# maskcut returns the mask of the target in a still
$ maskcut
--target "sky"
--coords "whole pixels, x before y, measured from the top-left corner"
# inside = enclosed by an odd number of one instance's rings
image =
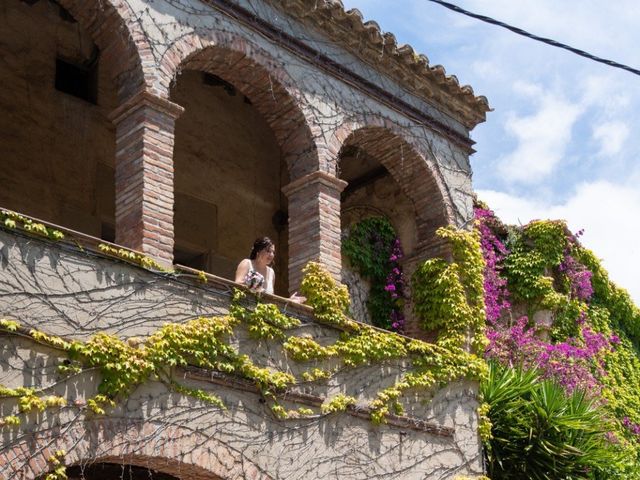
[[[617,284],[628,290],[636,304],[640,303],[640,76],[597,63],[568,52],[517,35],[509,31],[459,14],[426,0],[343,0],[346,9],[359,8],[365,20],[375,20],[384,31],[393,32],[399,44],[407,43],[428,57],[431,65],[441,64],[464,85],[471,85],[477,95],[485,95],[494,111],[487,114],[487,121],[473,129],[472,136],[477,151],[471,158],[474,188],[480,197],[507,223],[524,224],[533,219],[565,219],[573,232],[584,229],[582,243],[594,251]],[[465,9],[487,16],[640,70],[640,0],[634,0],[472,0],[448,0]]]

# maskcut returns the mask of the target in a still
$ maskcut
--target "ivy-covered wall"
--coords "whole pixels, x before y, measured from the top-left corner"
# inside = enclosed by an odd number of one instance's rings
[[[347,296],[320,268],[309,266],[304,289],[316,313],[273,297],[259,300],[236,293],[229,282],[191,272],[153,271],[154,263],[132,258],[148,270],[107,255],[127,256],[105,246],[100,251],[79,248],[71,238],[56,241],[41,239],[19,228],[14,231],[0,230],[0,410],[2,442],[0,449],[0,478],[33,478],[56,469],[56,465],[108,461],[151,467],[184,478],[361,478],[449,478],[481,474],[481,459],[477,425],[477,388],[472,369],[456,369],[444,349],[352,322],[341,313]],[[445,370],[451,384],[441,387]]]

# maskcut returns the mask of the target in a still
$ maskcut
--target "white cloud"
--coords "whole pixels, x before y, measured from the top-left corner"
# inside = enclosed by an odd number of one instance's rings
[[[627,185],[600,181],[579,185],[575,192],[567,201],[560,204],[510,195],[502,192],[487,190],[478,192],[479,197],[489,205],[504,222],[517,224],[525,223],[533,219],[565,219],[573,232],[584,229],[582,243],[603,260],[603,264],[610,274],[610,278],[620,286],[627,289],[638,305],[640,305],[640,284],[637,277],[640,270],[640,248],[637,240],[640,236],[640,224],[637,220],[640,216],[640,192],[631,182]]]
[[[527,84],[516,84],[513,89],[529,97],[533,103],[537,103],[537,111],[528,115],[519,115],[513,112],[508,116],[504,127],[506,132],[517,139],[517,145],[513,151],[499,159],[499,171],[505,176],[506,180],[530,184],[539,182],[551,174],[562,159],[568,144],[571,140],[572,129],[583,110],[582,106],[570,102],[558,95],[549,93],[543,93],[539,86]]]
[[[630,131],[628,126],[622,122],[618,121],[613,121],[611,122],[603,123],[595,127],[593,131],[594,138],[600,142],[600,155],[609,156],[616,155],[621,151],[623,146],[629,135]]]

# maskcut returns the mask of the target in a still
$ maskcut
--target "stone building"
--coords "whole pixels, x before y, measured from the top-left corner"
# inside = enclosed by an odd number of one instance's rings
[[[278,248],[276,293],[285,297],[300,287],[302,267],[309,261],[321,262],[337,280],[342,276],[341,233],[348,225],[371,214],[389,218],[405,248],[404,269],[409,274],[422,259],[448,255],[446,244],[434,234],[440,225],[465,226],[472,216],[471,154],[473,143],[468,134],[489,110],[486,100],[404,44],[333,0],[0,0],[0,206],[59,226],[73,240],[55,244],[11,231],[0,232],[0,317],[67,338],[85,339],[103,330],[128,338],[148,335],[170,317],[174,322],[225,311],[233,270],[258,235],[274,237]],[[77,417],[73,410],[32,416],[18,430],[2,429],[0,478],[37,479],[49,470],[45,454],[54,444],[67,451],[67,463],[78,479],[90,464],[102,466],[94,478],[109,478],[109,467],[126,465],[132,478],[178,478],[451,478],[482,473],[473,382],[460,382],[434,393],[431,403],[416,395],[407,416],[383,426],[372,426],[357,416],[300,420],[294,425],[266,416],[255,392],[195,376],[188,381],[214,384],[233,407],[224,412],[196,408],[198,419],[193,419],[194,403],[153,383],[139,387],[109,419]],[[63,396],[81,400],[95,392],[97,380],[89,375],[80,382],[55,384],[50,349],[13,338],[1,349],[0,384],[7,387],[52,385]],[[206,288],[192,281],[146,271],[91,253],[101,239],[141,253],[166,266],[179,264],[215,275]],[[365,402],[379,386],[392,384],[405,368],[401,364],[363,367],[313,392],[315,399],[346,391]],[[273,301],[301,318],[303,332],[326,341],[337,338],[336,330],[314,324],[310,310],[274,297]],[[260,343],[239,334],[235,339],[239,350],[256,353],[265,365],[280,367],[288,362]],[[16,406],[0,402],[0,418]],[[408,334],[421,336],[418,325],[409,323]]]

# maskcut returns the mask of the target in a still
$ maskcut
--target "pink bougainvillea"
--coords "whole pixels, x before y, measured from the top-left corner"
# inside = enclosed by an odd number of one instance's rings
[[[540,327],[525,315],[513,323],[510,295],[506,278],[500,276],[503,263],[510,251],[496,233],[496,226],[504,228],[491,210],[484,208],[475,208],[476,227],[481,237],[481,248],[485,262],[484,279],[484,296],[486,309],[488,345],[485,356],[513,366],[519,365],[540,370],[545,378],[553,378],[570,391],[580,388],[587,388],[592,394],[600,391],[599,377],[605,374],[602,364],[603,354],[620,340],[616,337],[607,338],[603,335],[593,331],[586,325],[584,312],[575,322],[580,328],[580,338],[571,337],[562,342],[545,341],[540,334]],[[569,244],[558,270],[567,280],[571,297],[583,301],[588,301],[592,296],[591,272],[574,258],[570,253],[582,232],[567,238]]]
[[[484,294],[487,322],[492,323],[498,320],[501,316],[503,311],[510,309],[509,294],[507,287],[507,281],[500,276],[499,270],[503,261],[509,253],[505,245],[494,233],[489,224],[498,221],[493,213],[490,209],[475,208],[476,225],[481,237],[481,247],[483,256],[485,261],[484,280]]]
[[[601,385],[598,378],[606,374],[602,366],[604,353],[612,348],[614,340],[592,330],[588,327],[582,327],[581,338],[568,338],[565,342],[551,343],[543,340],[539,337],[535,326],[530,325],[529,319],[524,315],[510,327],[498,325],[488,327],[487,334],[489,342],[486,352],[486,357],[512,366],[521,365],[527,368],[538,368],[544,377],[556,380],[570,392],[578,388],[588,389],[593,394],[599,393]]]
[[[572,297],[581,300],[585,301],[590,299],[593,293],[592,282],[591,284],[592,272],[581,264],[572,256],[566,251],[564,258],[558,269],[560,272],[564,273],[569,283],[570,292]]]
[[[403,272],[399,262],[404,256],[402,249],[400,240],[396,238],[393,245],[389,259],[392,268],[386,279],[385,291],[389,292],[395,303],[391,313],[391,326],[394,331],[402,333],[404,329],[405,321],[404,315],[402,310],[403,302],[402,303],[405,282]]]

